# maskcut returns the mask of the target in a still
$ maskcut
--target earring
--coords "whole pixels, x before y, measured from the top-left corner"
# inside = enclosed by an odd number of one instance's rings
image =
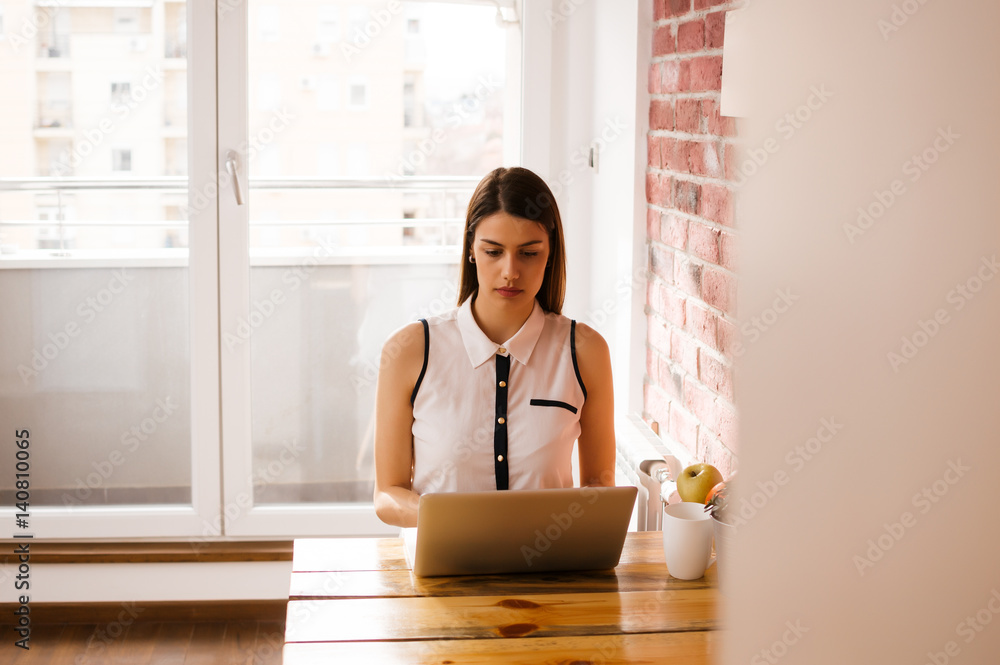
[[[475,264],[476,263],[475,258],[474,256],[470,254],[470,255],[468,258],[469,262],[473,264]]]

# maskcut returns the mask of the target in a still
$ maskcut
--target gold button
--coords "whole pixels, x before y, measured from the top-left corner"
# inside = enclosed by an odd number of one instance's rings
[[[499,354],[503,354],[507,352],[506,348],[502,347],[501,346],[498,350],[498,351]]]
[[[498,419],[498,423],[500,424],[504,424],[505,422],[505,418],[503,417],[499,417]]]
[[[503,388],[504,386],[505,388],[507,384],[506,381],[500,381],[499,383],[499,387]]]
[[[502,462],[504,458],[503,455],[498,455],[497,460],[500,462]]]

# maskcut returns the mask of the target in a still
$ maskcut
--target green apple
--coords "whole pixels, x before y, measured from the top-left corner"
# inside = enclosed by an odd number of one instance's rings
[[[682,501],[689,502],[704,503],[708,494],[714,486],[723,480],[722,474],[712,465],[705,463],[697,463],[686,467],[682,472],[676,482],[677,491]]]

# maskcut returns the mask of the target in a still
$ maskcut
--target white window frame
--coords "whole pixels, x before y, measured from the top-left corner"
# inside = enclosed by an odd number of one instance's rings
[[[118,540],[181,538],[186,540],[209,539],[219,531],[214,528],[222,512],[221,495],[219,387],[218,267],[217,214],[213,192],[217,189],[216,128],[216,15],[214,3],[188,3],[191,53],[197,58],[197,66],[189,66],[189,158],[191,215],[189,233],[191,245],[189,264],[191,379],[191,505],[31,506],[31,532],[36,539],[73,540],[113,539]],[[7,534],[14,533],[14,507],[0,506],[0,522]],[[195,198],[203,196],[210,204],[198,205]]]

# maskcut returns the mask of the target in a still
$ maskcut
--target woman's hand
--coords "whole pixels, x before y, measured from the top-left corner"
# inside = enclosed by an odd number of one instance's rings
[[[385,523],[403,527],[415,527],[417,523],[417,509],[419,497],[412,489],[413,444],[412,438],[413,411],[410,399],[423,363],[424,344],[423,325],[415,321],[394,332],[386,341],[382,349],[376,391],[374,443],[375,473],[374,503],[377,516]]]
[[[582,381],[588,394],[580,415],[581,432],[578,439],[578,450],[581,486],[615,486],[615,443],[613,386],[610,353],[607,343],[599,333],[588,326],[577,322],[576,327],[576,339],[577,361]]]

